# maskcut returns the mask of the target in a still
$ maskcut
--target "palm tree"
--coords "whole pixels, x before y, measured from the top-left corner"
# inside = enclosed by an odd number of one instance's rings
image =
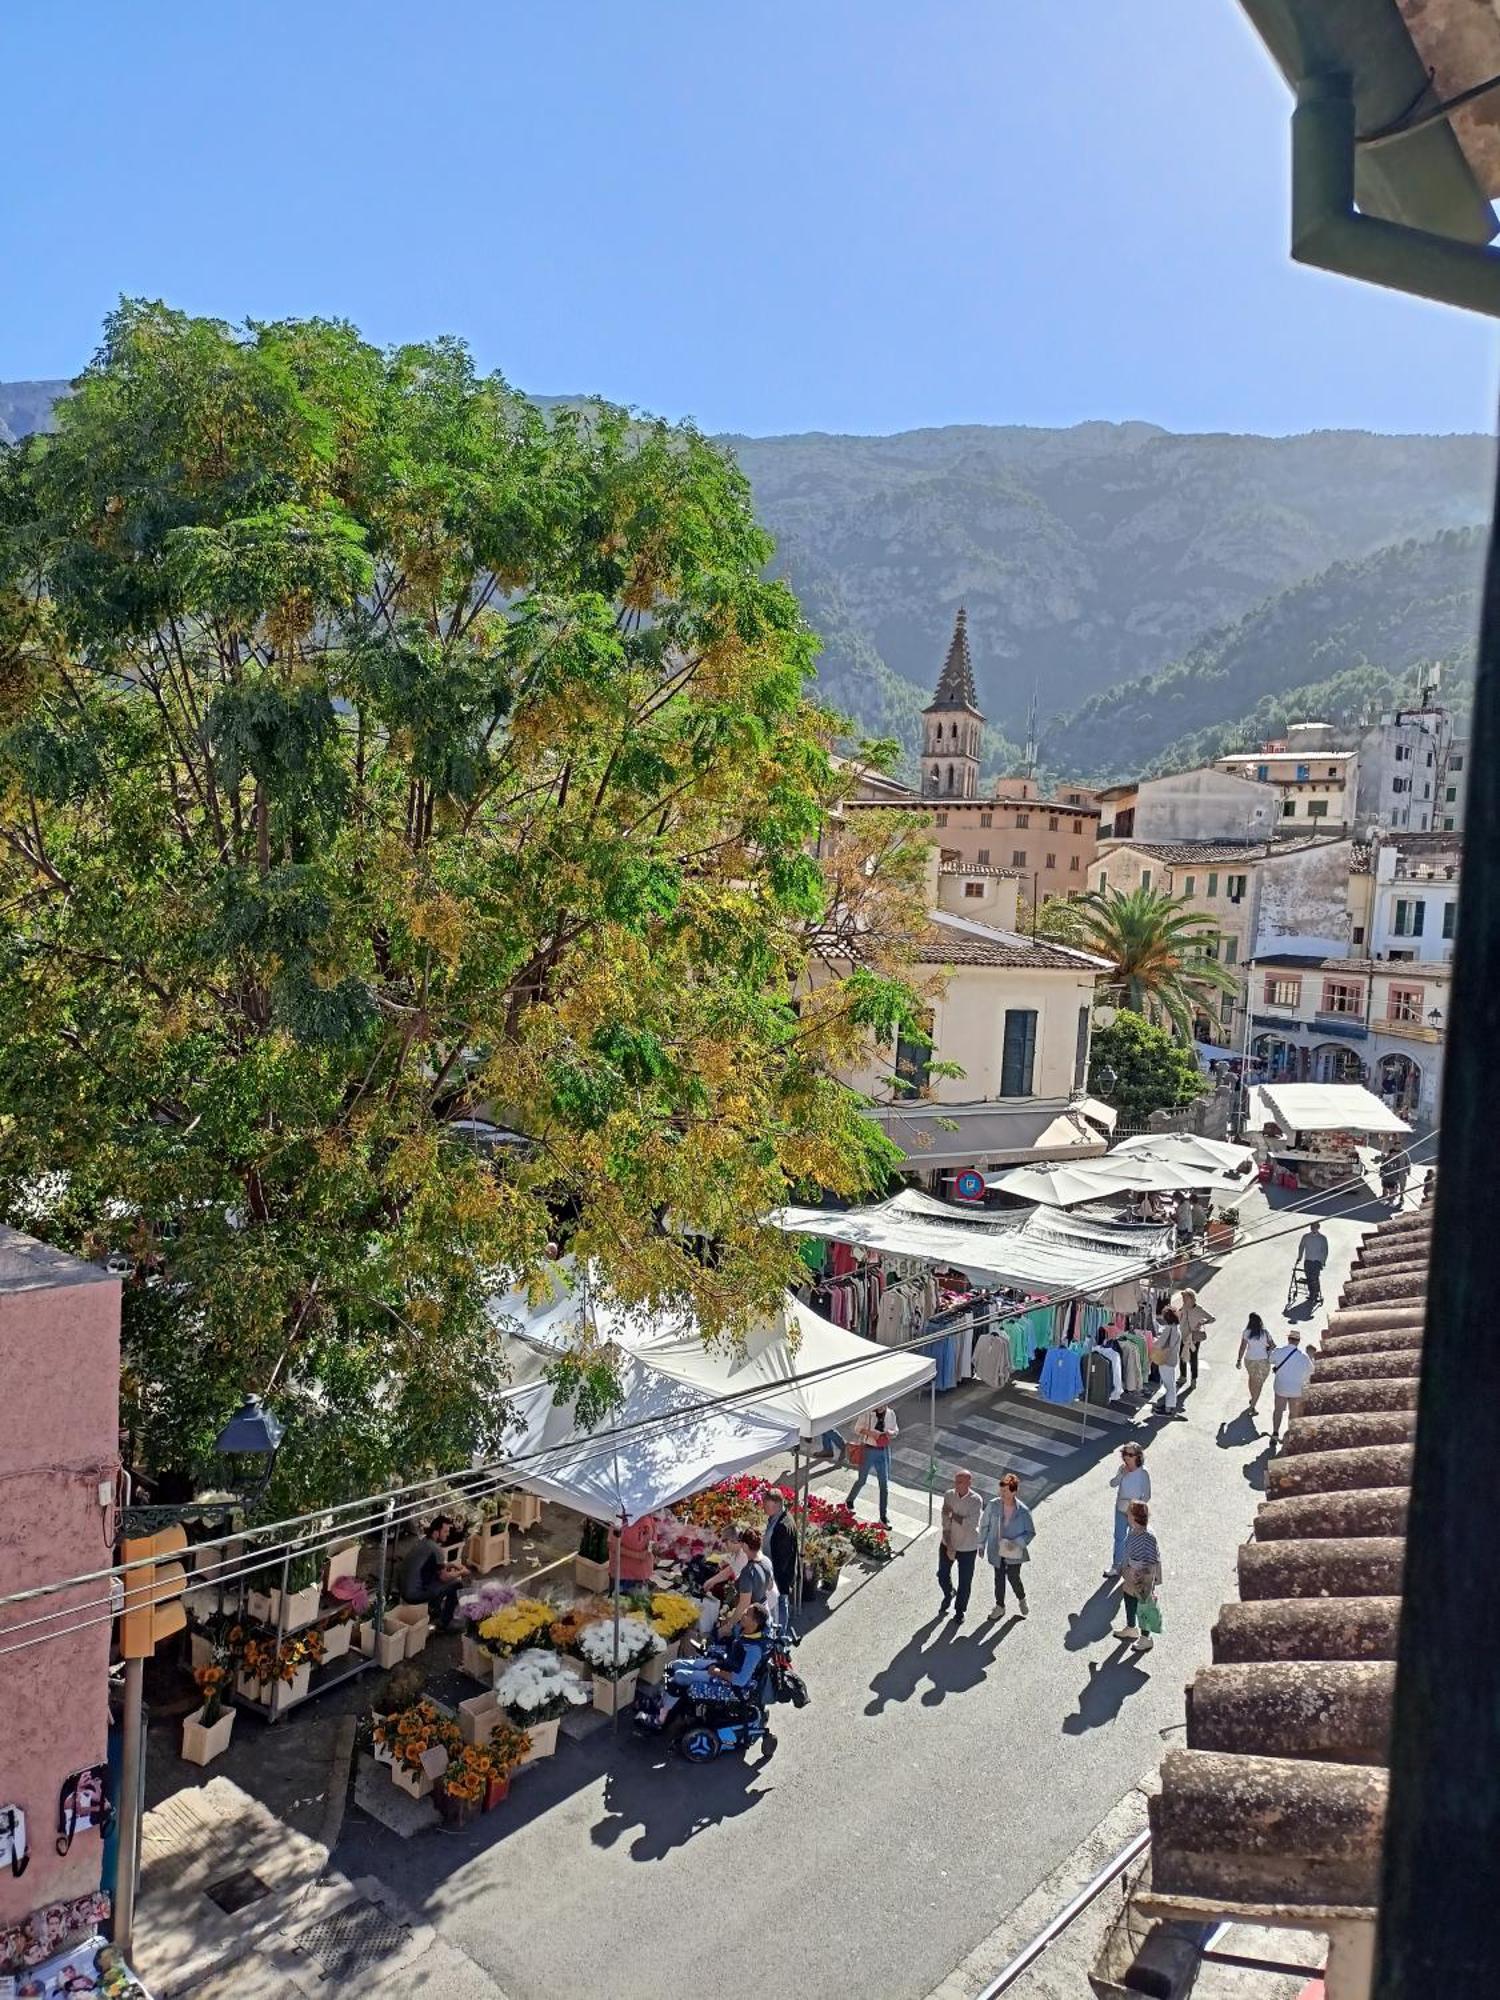
[[[1218,933],[1210,917],[1190,910],[1185,898],[1175,898],[1158,889],[1138,888],[1125,892],[1115,889],[1095,890],[1073,900],[1050,898],[1038,914],[1038,933],[1106,958],[1113,969],[1101,987],[1101,997],[1170,1029],[1184,1042],[1192,1042],[1194,1017],[1205,1014],[1217,1026],[1220,997],[1238,992],[1236,974],[1208,952]]]

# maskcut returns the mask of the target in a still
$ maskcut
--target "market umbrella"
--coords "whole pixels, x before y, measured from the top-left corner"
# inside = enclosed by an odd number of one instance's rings
[[[1228,1142],[1209,1139],[1193,1134],[1141,1134],[1121,1141],[1112,1151],[1110,1157],[1148,1158],[1179,1168],[1197,1169],[1241,1179],[1254,1169],[1255,1159],[1252,1149]]]
[[[1167,1182],[1155,1177],[1151,1168],[1134,1161],[1106,1158],[1075,1163],[1058,1163],[1016,1167],[986,1181],[986,1186],[1044,1206],[1065,1208],[1098,1200],[1110,1194],[1181,1185],[1176,1181]]]

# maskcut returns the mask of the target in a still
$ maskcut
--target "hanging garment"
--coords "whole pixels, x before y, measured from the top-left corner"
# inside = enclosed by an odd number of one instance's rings
[[[975,1341],[973,1359],[976,1376],[992,1388],[999,1389],[1009,1382],[1011,1372],[1011,1359],[1009,1343],[993,1333],[981,1333]]]
[[[1082,1392],[1082,1373],[1079,1355],[1075,1348],[1063,1346],[1054,1348],[1048,1353],[1042,1371],[1039,1392],[1043,1399],[1053,1404],[1069,1404],[1079,1399]]]

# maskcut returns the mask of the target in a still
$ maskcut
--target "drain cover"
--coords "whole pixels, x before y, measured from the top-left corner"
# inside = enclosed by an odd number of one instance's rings
[[[233,1915],[269,1894],[269,1886],[253,1870],[245,1869],[231,1874],[208,1886],[203,1893],[227,1914]]]
[[[325,1980],[355,1977],[402,1947],[410,1937],[409,1928],[367,1901],[309,1925],[291,1940],[292,1947],[317,1962]]]

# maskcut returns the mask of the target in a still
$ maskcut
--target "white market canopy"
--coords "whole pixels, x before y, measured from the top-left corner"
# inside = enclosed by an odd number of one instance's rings
[[[1232,1185],[1217,1166],[1162,1159],[1143,1153],[1122,1153],[1118,1148],[1103,1158],[1069,1165],[1031,1166],[1012,1169],[987,1181],[985,1185],[1049,1207],[1068,1208],[1122,1193],[1173,1192],[1199,1187],[1222,1188]]]
[[[1256,1130],[1273,1123],[1286,1133],[1341,1131],[1381,1134],[1403,1134],[1411,1131],[1411,1126],[1396,1115],[1382,1100],[1360,1085],[1328,1083],[1277,1083],[1256,1086],[1250,1093],[1249,1125]]]
[[[619,1363],[624,1402],[594,1431],[579,1428],[575,1404],[556,1405],[550,1382],[538,1380],[514,1392],[506,1401],[520,1423],[506,1433],[505,1454],[519,1461],[516,1478],[527,1489],[603,1522],[635,1521],[754,1465],[793,1443],[796,1433],[790,1422],[743,1408],[703,1408],[702,1392],[627,1354]]]
[[[1006,1283],[1038,1295],[1097,1294],[1133,1280],[1166,1243],[1166,1232],[1094,1223],[1070,1231],[1066,1218],[1041,1207],[1023,1216],[989,1212],[982,1221],[955,1209],[953,1223],[907,1211],[899,1197],[888,1203],[849,1212],[791,1207],[774,1212],[768,1219],[781,1229],[957,1269],[977,1279]]]

